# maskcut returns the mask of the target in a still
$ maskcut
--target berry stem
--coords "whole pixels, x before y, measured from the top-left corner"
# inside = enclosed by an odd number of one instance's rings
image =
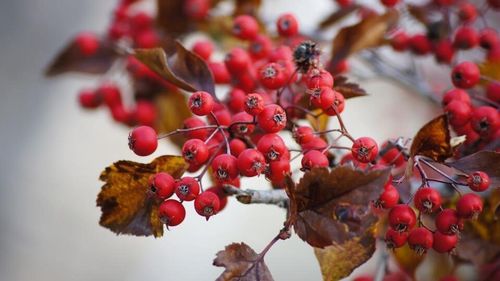
[[[336,106],[334,105],[331,106],[331,107],[334,111],[337,119],[341,128],[341,133],[349,139],[350,139],[354,144],[355,140],[349,133],[341,117],[339,112],[338,111]]]
[[[205,129],[218,128],[218,126],[214,125],[210,125],[206,126],[192,128],[182,129],[177,129],[173,131],[163,134],[158,136],[157,139],[162,139],[174,135],[186,132],[190,132],[198,130]],[[213,130],[216,131],[218,130]]]

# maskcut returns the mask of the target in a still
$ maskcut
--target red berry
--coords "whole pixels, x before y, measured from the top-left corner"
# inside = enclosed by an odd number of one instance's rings
[[[210,7],[210,0],[187,0],[185,1],[184,2],[184,11],[186,15],[189,19],[196,20],[201,20],[205,19],[208,15]]]
[[[315,106],[316,107],[321,108],[323,104],[328,105],[332,105],[335,98],[335,93],[333,92],[335,91],[330,88],[326,87],[322,87],[320,88],[316,88],[312,91],[310,99],[311,104]]]
[[[79,34],[78,34],[75,40],[76,45],[81,54],[85,56],[92,56],[96,54],[99,49],[100,46],[99,39],[95,34],[88,32],[83,32]]]
[[[212,55],[214,48],[214,47],[213,43],[207,40],[200,40],[195,43],[192,48],[193,52],[198,55],[203,59],[207,61],[209,60],[211,55]]]
[[[124,106],[121,104],[117,105],[116,105],[110,108],[110,111],[113,119],[118,122],[126,124],[131,124],[132,117],[132,113],[126,110]]]
[[[416,223],[416,217],[415,213],[412,208],[404,204],[400,204],[393,207],[390,211],[388,216],[389,224],[394,230],[401,232],[407,231],[414,227]]]
[[[321,139],[323,138],[317,137],[315,136],[312,140],[306,143],[302,144],[301,143],[301,147],[304,151],[311,150],[324,150],[328,145],[325,140]]]
[[[208,117],[209,123],[213,125],[217,124],[217,123],[222,126],[228,126],[231,124],[232,120],[231,114],[226,108],[222,108],[213,112],[213,115],[215,116],[209,115]]]
[[[236,178],[238,175],[238,169],[237,158],[231,155],[227,154],[222,154],[214,158],[212,165],[212,171],[214,175],[216,180],[220,183],[226,183],[231,180]]]
[[[240,153],[244,151],[247,147],[245,142],[237,138],[233,138],[230,142],[230,146],[231,154],[236,157],[237,157],[241,154]]]
[[[409,40],[409,45],[412,52],[418,55],[423,55],[427,54],[431,51],[432,47],[432,46],[429,40],[425,35],[421,34],[419,34],[412,36]]]
[[[248,67],[250,66],[251,60],[248,54],[244,49],[238,48],[233,48],[226,56],[224,62],[226,67],[228,71],[232,73],[237,74],[243,73],[248,71]]]
[[[449,120],[451,125],[455,127],[459,127],[464,125],[468,123],[470,119],[472,111],[470,105],[464,102],[457,100],[453,100],[445,107],[444,111],[448,114]]]
[[[315,137],[314,132],[312,128],[307,126],[302,126],[294,128],[293,133],[293,137],[298,144],[304,144],[310,141]]]
[[[174,194],[175,184],[175,179],[169,174],[164,172],[160,172],[156,174],[150,179],[150,186],[151,190],[159,199],[163,200],[169,198]]]
[[[286,160],[273,161],[269,163],[269,166],[266,172],[266,178],[267,178],[274,184],[280,184],[284,179],[287,174],[290,173],[290,163],[288,159],[284,159]]]
[[[441,205],[441,197],[439,193],[435,189],[428,187],[422,187],[415,193],[414,202],[416,208],[425,213],[431,213],[436,211]]]
[[[148,29],[152,27],[153,22],[153,18],[148,14],[145,12],[141,11],[137,13],[130,17],[130,25],[135,29]]]
[[[228,84],[230,81],[230,75],[226,67],[225,63],[219,62],[210,62],[209,61],[208,66],[213,75],[215,83],[220,84]]]
[[[403,155],[399,149],[395,147],[392,148],[387,150],[386,147],[389,144],[387,142],[382,145],[383,149],[381,150],[386,152],[382,155],[381,163],[384,164],[390,165],[394,165],[397,167],[404,165],[406,161]]]
[[[225,192],[223,187],[219,186],[214,186],[207,189],[206,188],[206,192],[211,192],[217,195],[219,199],[220,204],[220,208],[219,212],[223,210],[227,204],[228,200],[228,196]]]
[[[254,39],[257,35],[259,31],[259,26],[256,20],[256,19],[251,16],[247,15],[240,15],[234,19],[232,32],[234,36],[235,36],[243,40],[250,40]]]
[[[137,101],[135,109],[133,113],[133,116],[135,120],[138,124],[143,125],[153,126],[156,120],[156,109],[153,103],[152,103],[148,101]]]
[[[207,115],[213,110],[215,102],[213,98],[209,93],[202,91],[197,91],[191,95],[189,99],[188,104],[191,110],[194,114],[199,116],[203,116]]]
[[[466,89],[470,88],[474,86],[479,82],[480,76],[480,72],[478,66],[474,63],[469,61],[465,61],[455,66],[452,71],[451,77],[454,85],[459,88]]]
[[[470,189],[477,192],[481,192],[487,190],[490,184],[490,180],[489,176],[485,173],[481,171],[476,171],[469,175],[467,181],[468,184]]]
[[[244,109],[245,103],[247,96],[244,91],[234,88],[236,89],[233,89],[229,92],[227,102],[226,102],[228,107],[232,112],[237,113],[245,110]]]
[[[500,41],[496,30],[491,28],[485,28],[480,31],[479,36],[479,43],[481,47],[487,50],[489,50],[499,45]]]
[[[258,75],[260,83],[265,87],[269,89],[273,90],[281,88],[285,85],[287,77],[286,78],[285,71],[282,66],[276,63],[268,63],[261,68]]]
[[[103,83],[97,90],[98,94],[103,98],[105,104],[110,108],[122,104],[121,92],[120,90],[115,84],[111,83]]]
[[[146,156],[152,154],[156,150],[158,143],[157,139],[157,135],[154,129],[148,126],[140,126],[133,129],[129,135],[128,140],[128,144],[130,149],[136,154],[140,156]]]
[[[335,0],[340,7],[345,8],[351,5],[354,2],[351,0]]]
[[[285,128],[287,120],[286,114],[282,107],[278,105],[274,104],[269,105],[265,106],[263,111],[258,115],[257,120],[258,124],[265,132],[270,133],[275,133],[280,131]]]
[[[159,209],[159,215],[162,222],[168,226],[175,226],[180,224],[184,220],[186,213],[184,206],[179,202],[175,200],[170,199],[165,201],[160,204]]]
[[[410,39],[407,34],[401,31],[397,33],[391,38],[390,43],[392,47],[395,51],[400,51],[398,52],[405,51],[408,47],[410,42],[409,41]]]
[[[206,192],[201,193],[195,200],[194,204],[196,212],[200,215],[206,217],[207,221],[208,220],[210,216],[217,214],[221,208],[220,207],[220,202],[219,198],[215,193],[206,191]]]
[[[450,64],[452,61],[454,54],[455,51],[452,44],[450,40],[441,40],[435,44],[434,49],[435,57],[437,62],[446,64]]]
[[[323,69],[312,68],[309,72],[306,77],[306,83],[308,88],[311,89],[315,89],[325,87],[332,88],[334,84],[334,80],[332,75],[327,71]]]
[[[182,154],[187,163],[198,165],[204,164],[209,158],[209,153],[207,145],[202,141],[198,139],[190,139],[183,144],[182,150]]]
[[[408,237],[408,232],[402,232],[396,231],[390,228],[389,228],[386,233],[385,237],[385,241],[388,248],[392,249],[397,248],[399,248],[405,245],[407,241]]]
[[[458,236],[454,234],[450,235],[442,233],[438,231],[433,234],[433,246],[432,246],[435,251],[439,253],[448,253],[452,251],[455,247],[458,241]]]
[[[467,26],[463,26],[458,28],[455,34],[453,45],[455,48],[462,49],[469,49],[473,48],[478,45],[479,41],[479,36],[474,28]]]
[[[139,32],[135,37],[135,42],[138,48],[151,48],[155,47],[159,45],[160,41],[158,34],[153,30],[146,30]]]
[[[390,8],[396,6],[394,5],[398,4],[399,0],[381,0],[381,3],[385,6]]]
[[[493,83],[489,83],[486,89],[486,94],[487,98],[495,102],[500,103],[500,83],[498,82],[491,82]]]
[[[251,177],[259,175],[264,172],[265,168],[265,159],[262,153],[255,149],[247,149],[240,153],[237,160],[238,168],[241,174],[248,177]]]
[[[386,185],[383,192],[379,197],[374,203],[375,207],[380,208],[389,209],[393,207],[398,203],[399,199],[399,193],[397,189],[391,184],[387,185]]]
[[[235,132],[240,135],[247,135],[251,134],[254,130],[255,126],[253,124],[253,116],[245,112],[239,112],[233,116],[232,124],[230,126],[232,132]]]
[[[79,103],[83,108],[92,109],[97,108],[101,103],[101,97],[94,91],[90,89],[84,89],[79,92],[79,93],[78,97]]]
[[[307,171],[313,169],[311,168],[323,167],[327,167],[329,166],[329,162],[327,157],[321,152],[317,150],[313,150],[306,152],[303,157],[301,162],[302,166],[302,171]]]
[[[444,234],[458,234],[463,228],[463,224],[459,217],[458,216],[457,211],[453,209],[444,209],[436,216],[435,220],[435,224],[438,231]]]
[[[198,180],[192,177],[183,177],[175,183],[175,193],[180,200],[183,201],[191,201],[195,199],[198,195],[200,192],[200,186]]]
[[[278,161],[282,159],[284,155],[286,155],[287,150],[286,146],[284,142],[280,136],[276,134],[266,134],[260,138],[257,144],[257,148],[265,157],[267,161]]]
[[[475,219],[482,211],[483,207],[483,203],[481,197],[473,193],[469,193],[464,195],[458,200],[456,207],[458,216],[462,218],[469,219]]]
[[[351,151],[354,158],[355,159],[360,162],[364,163],[368,163],[374,160],[376,157],[378,153],[378,148],[377,144],[372,138],[366,137],[362,137],[355,140],[352,146]]]
[[[344,97],[340,92],[334,91],[333,90],[334,98],[332,102],[331,102],[326,99],[322,99],[321,102],[321,107],[322,109],[327,115],[332,116],[342,113],[345,107],[345,101]]]
[[[459,7],[458,15],[461,21],[468,23],[472,22],[476,19],[477,15],[477,11],[475,5],[471,3],[463,2],[465,3],[460,4]]]
[[[472,127],[478,134],[487,139],[494,135],[495,132],[500,129],[500,117],[498,111],[494,108],[490,106],[482,106],[474,108],[471,118],[471,123]]]
[[[428,249],[432,247],[433,245],[433,233],[427,229],[423,227],[419,227],[414,229],[409,233],[408,239],[408,243],[411,249],[412,249],[417,252],[417,254],[421,255],[426,253]]]
[[[298,34],[298,31],[299,27],[298,22],[296,18],[293,14],[283,14],[278,18],[277,22],[277,26],[278,32],[281,36],[288,37],[294,36]]]
[[[444,96],[443,97],[442,103],[443,105],[447,105],[449,103],[454,100],[458,100],[466,103],[471,106],[471,101],[469,96],[467,92],[461,89],[455,89],[455,88],[446,92]]]
[[[184,120],[184,129],[193,129],[207,126],[207,124],[202,120],[196,117],[190,117]],[[197,130],[192,130],[185,133],[188,138],[192,139],[196,139],[205,140],[209,135],[211,131],[208,129],[195,129]]]
[[[259,34],[258,34],[250,43],[248,47],[248,52],[252,58],[257,60],[265,58],[269,55],[272,49],[273,44],[270,38],[265,35]]]

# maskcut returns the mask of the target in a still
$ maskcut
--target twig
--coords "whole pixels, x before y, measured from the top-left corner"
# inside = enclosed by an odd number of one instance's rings
[[[263,190],[241,189],[231,185],[224,185],[224,191],[229,195],[234,195],[238,201],[244,204],[266,204],[275,205],[282,208],[288,208],[288,197],[285,191],[281,189],[277,190]]]

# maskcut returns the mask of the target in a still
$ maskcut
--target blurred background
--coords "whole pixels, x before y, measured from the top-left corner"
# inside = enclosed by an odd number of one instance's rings
[[[259,252],[271,240],[282,226],[286,212],[273,206],[253,206],[241,205],[232,199],[224,212],[207,222],[190,208],[185,222],[159,239],[116,235],[98,225],[100,211],[94,204],[102,183],[98,179],[100,172],[114,161],[125,159],[147,162],[160,154],[172,153],[173,148],[166,143],[151,157],[138,158],[127,147],[128,129],[113,122],[106,110],[87,112],[78,106],[76,97],[79,89],[97,83],[89,76],[67,75],[48,80],[42,76],[43,70],[60,48],[76,33],[83,30],[100,32],[104,30],[116,1],[97,1],[16,0],[0,2],[0,262],[0,280],[213,280],[224,270],[211,266],[215,253],[231,242],[243,241]],[[371,135],[378,141],[401,135],[411,137],[422,124],[439,113],[438,108],[428,100],[390,81],[368,80],[362,85],[371,96],[347,101],[344,117],[352,134],[356,136]],[[288,240],[277,243],[265,258],[276,280],[320,280],[321,276],[312,249],[295,236]],[[333,2],[328,0],[306,1],[268,0],[262,9],[265,17],[271,20],[284,12],[295,12],[305,28],[311,28],[334,8]],[[358,268],[354,275],[375,270],[376,262]]]

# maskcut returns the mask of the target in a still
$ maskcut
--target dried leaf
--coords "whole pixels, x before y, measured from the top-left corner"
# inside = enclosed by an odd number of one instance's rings
[[[453,155],[453,151],[450,142],[450,134],[448,126],[448,119],[446,115],[442,115],[429,122],[420,129],[414,138],[410,150],[410,156],[420,155],[428,157],[438,162],[442,162]]]
[[[429,23],[429,19],[427,17],[429,13],[428,9],[426,5],[422,5],[422,6],[408,4],[406,6],[409,13],[411,15],[417,20],[424,25],[426,25]]]
[[[360,170],[356,170],[348,166],[340,166],[330,171],[326,169],[314,169],[306,173],[297,185],[288,183],[286,187],[290,200],[290,218],[286,224],[294,226],[295,232],[304,240],[312,246],[321,248],[335,244],[342,244],[354,238],[362,235],[367,229],[363,227],[363,222],[370,221],[376,222],[376,218],[370,211],[370,202],[379,196],[389,176],[389,171],[374,171],[367,173]]]
[[[372,221],[366,220],[362,222],[364,231],[362,231],[360,237],[356,237],[341,244],[327,247],[323,249],[315,248],[315,254],[319,262],[324,281],[328,281],[339,280],[350,275],[355,269],[369,260],[375,251],[374,224]]]
[[[487,77],[491,80],[493,80],[500,81],[500,61],[498,60],[488,60],[483,63],[478,65],[480,69],[480,72],[482,76]],[[484,79],[481,80],[482,84],[485,85],[489,84],[488,80]]]
[[[252,269],[248,270],[258,258],[258,254],[245,243],[234,243],[225,247],[225,250],[218,252],[212,264],[219,267],[224,267],[225,270],[215,281],[228,281],[232,280],[245,281],[272,281],[273,279],[270,272],[263,259],[256,264]],[[241,277],[244,273],[246,276]]]
[[[356,97],[365,96],[367,95],[366,91],[359,86],[359,85],[355,83],[349,82],[345,76],[336,76],[335,79],[335,84],[333,89],[339,92],[343,95],[345,99],[348,99]]]
[[[191,23],[192,23],[189,17],[185,14],[184,10],[185,0],[157,0],[157,25],[168,35],[172,38],[177,37],[189,31]]]
[[[386,43],[384,36],[389,29],[397,22],[399,15],[396,10],[390,10],[381,15],[375,14],[371,14],[354,25],[342,28],[337,34],[333,41],[332,56],[332,60],[329,69],[333,69],[336,64],[350,55],[364,49],[377,47]]]
[[[100,41],[100,47],[94,55],[90,56],[86,56],[81,53],[74,39],[67,45],[63,48],[49,65],[45,71],[45,75],[48,77],[59,75],[68,72],[77,72],[91,74],[101,74],[107,72],[117,57],[117,54],[108,41]]]
[[[135,57],[166,80],[179,87],[184,90],[192,92],[201,90],[210,93],[215,97],[215,86],[212,74],[205,61],[195,54],[185,48],[180,42],[176,41],[174,49],[165,51],[163,48],[143,49],[135,49]]]
[[[360,8],[360,6],[356,4],[353,4],[343,8],[339,9],[334,12],[329,16],[320,22],[319,27],[320,30],[328,27],[336,23],[347,16]]]
[[[481,151],[462,158],[458,160],[447,164],[448,165],[463,172],[467,174],[477,171],[482,171],[488,174],[490,178],[490,188],[500,187],[500,153],[492,151]]]
[[[233,15],[239,15],[246,14],[256,16],[260,7],[262,0],[235,0],[235,9],[233,13]]]
[[[158,95],[155,101],[156,106],[158,111],[158,121],[155,127],[158,133],[167,133],[183,127],[183,121],[191,116],[191,112],[188,108],[186,98],[180,93],[176,91],[171,91]],[[183,145],[184,139],[182,135],[176,135],[169,138],[178,145],[181,146]]]
[[[152,197],[148,195],[149,178],[156,173],[161,172],[169,172],[173,177],[178,178],[186,171],[187,165],[182,157],[178,156],[162,156],[157,158],[148,164],[137,163],[130,161],[119,161],[108,167],[101,173],[100,180],[105,182],[97,198],[97,206],[101,208],[102,214],[99,223],[117,234],[129,234],[139,236],[148,236],[153,235],[160,238],[163,234],[163,225],[159,219],[158,210],[159,202]]]

